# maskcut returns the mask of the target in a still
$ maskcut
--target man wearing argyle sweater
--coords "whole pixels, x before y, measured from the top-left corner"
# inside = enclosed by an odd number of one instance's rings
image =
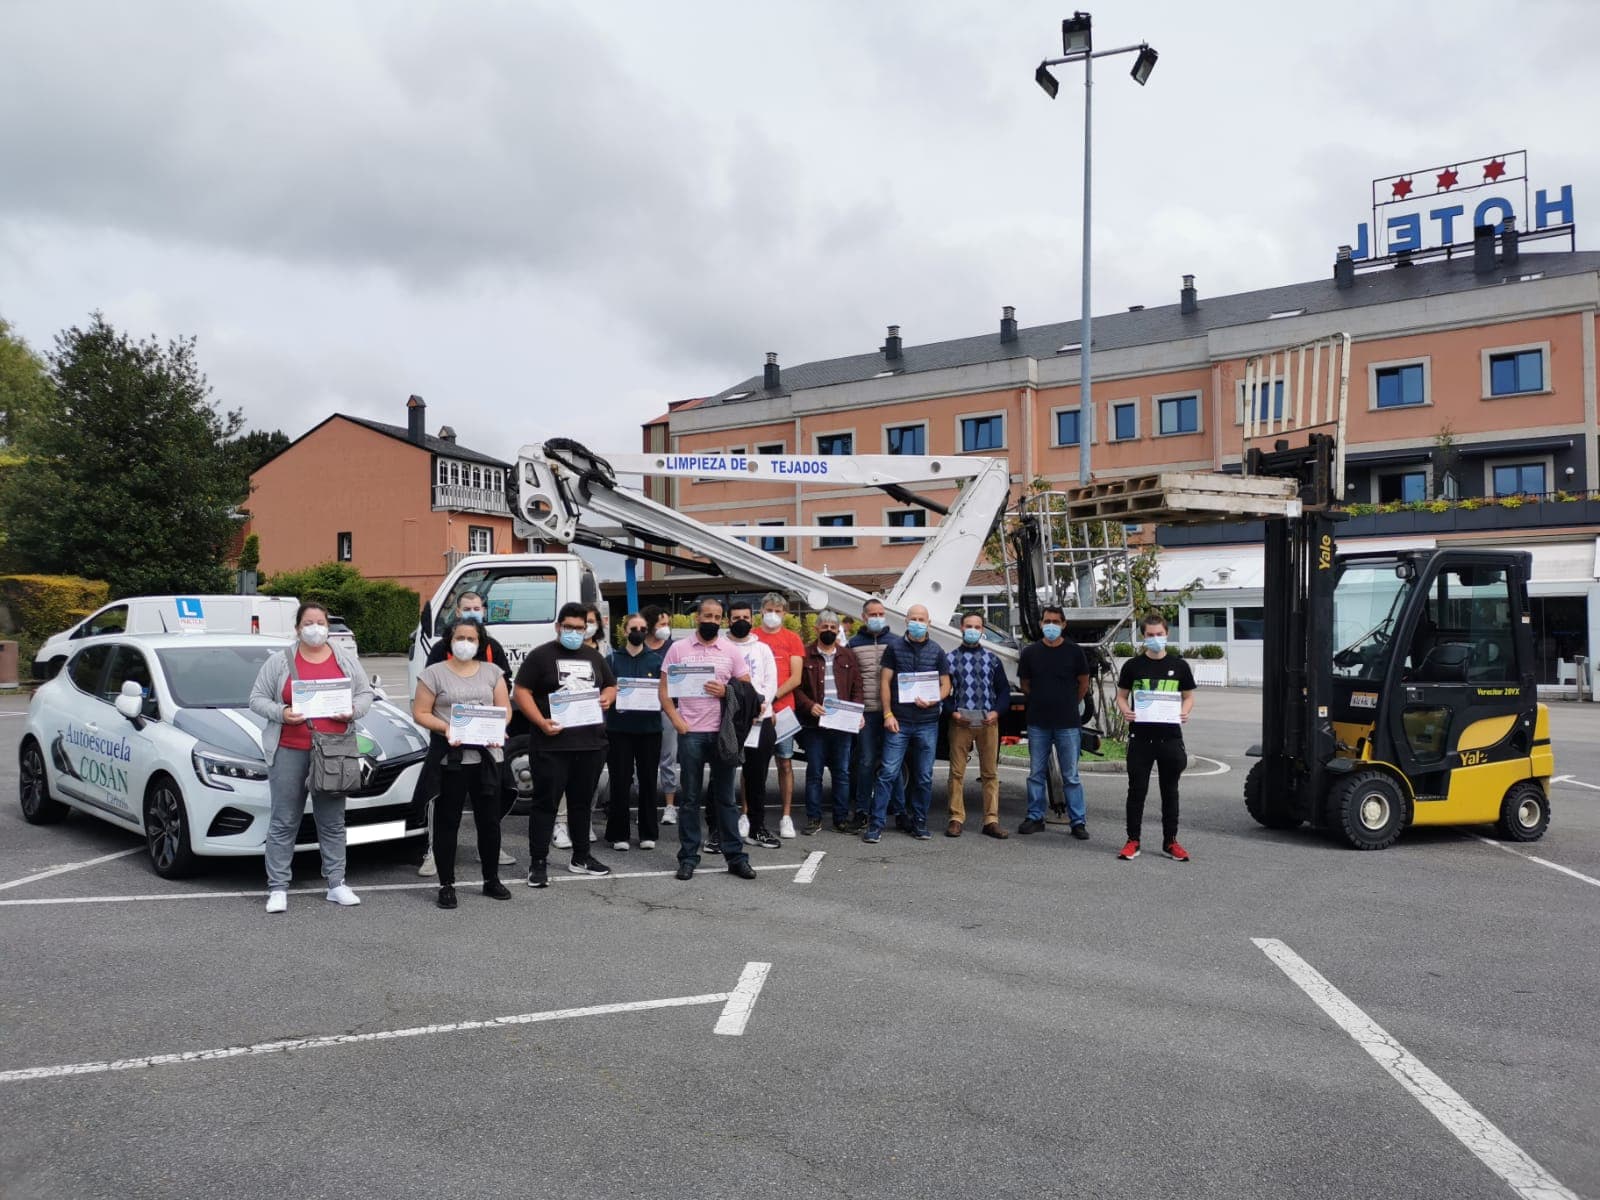
[[[965,823],[964,782],[969,756],[975,743],[978,750],[984,810],[982,833],[1001,840],[1008,836],[999,824],[999,781],[998,777],[999,715],[1010,707],[1009,685],[1000,658],[983,646],[985,618],[978,612],[969,612],[962,618],[962,644],[950,655],[951,689],[946,707],[949,714],[949,770],[948,803],[950,818],[945,832],[948,837],[960,837]]]

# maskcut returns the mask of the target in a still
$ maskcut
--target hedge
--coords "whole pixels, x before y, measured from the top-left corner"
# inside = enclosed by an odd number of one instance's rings
[[[60,632],[110,601],[108,583],[72,576],[17,574],[0,576],[0,602],[6,606],[18,631],[41,638]]]
[[[420,615],[421,599],[415,591],[384,580],[369,580],[348,564],[328,562],[299,571],[282,572],[265,581],[259,590],[266,595],[294,595],[302,602],[313,601],[327,605],[329,611],[342,617],[349,625],[363,654],[384,654],[405,653]]]

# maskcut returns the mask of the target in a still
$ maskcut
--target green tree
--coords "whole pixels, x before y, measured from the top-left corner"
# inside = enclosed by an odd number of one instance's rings
[[[0,456],[13,457],[6,452],[14,437],[14,430],[24,412],[38,403],[49,387],[49,380],[44,363],[20,337],[16,336],[4,318],[0,318]]]
[[[227,450],[237,469],[248,484],[249,476],[263,464],[289,446],[291,440],[282,430],[265,431],[253,430],[238,437],[227,443]]]
[[[235,507],[246,490],[237,461],[226,449],[242,423],[239,413],[218,411],[196,361],[194,339],[179,339],[163,347],[153,339],[136,343],[94,313],[87,328],[74,327],[59,334],[49,361],[51,386],[21,413],[13,444],[22,459],[0,484],[0,516],[10,536],[9,551],[37,571],[104,578],[115,595],[231,590],[224,559],[235,532]]]
[[[244,540],[237,564],[238,571],[255,572],[259,569],[260,561],[260,539],[258,534],[252,532]]]

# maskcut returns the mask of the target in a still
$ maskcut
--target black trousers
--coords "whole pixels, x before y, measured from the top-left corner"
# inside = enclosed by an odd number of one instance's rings
[[[476,764],[453,769],[445,768],[440,773],[440,791],[434,807],[433,848],[440,886],[454,886],[459,828],[464,807],[470,802],[474,817],[479,858],[485,882],[498,879],[501,841],[501,805],[499,788],[488,785],[491,778]]]
[[[1182,738],[1151,738],[1134,735],[1129,739],[1126,760],[1128,785],[1126,807],[1127,835],[1130,840],[1140,840],[1145,804],[1152,765],[1158,770],[1162,810],[1162,846],[1176,839],[1179,822],[1179,780],[1187,764],[1187,751]]]
[[[567,751],[541,750],[533,763],[534,789],[530,822],[530,853],[532,861],[539,862],[547,859],[559,803],[564,796],[568,805],[567,823],[572,842],[572,861],[581,862],[588,858],[592,800],[606,759],[606,748],[584,751]]]
[[[765,818],[766,808],[766,784],[770,763],[775,754],[776,744],[774,720],[770,718],[761,722],[762,731],[756,748],[745,746],[742,773],[745,805],[751,834],[766,830]]]
[[[662,736],[659,729],[648,734],[613,730],[608,730],[608,762],[610,797],[604,838],[607,843],[628,841],[630,834],[629,795],[631,786],[636,780],[638,789],[638,832],[640,840],[657,840],[659,836],[657,805],[656,801]]]

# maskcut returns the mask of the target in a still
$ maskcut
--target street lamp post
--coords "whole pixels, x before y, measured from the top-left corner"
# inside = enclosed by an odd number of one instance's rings
[[[1141,86],[1146,84],[1158,58],[1157,52],[1146,43],[1098,51],[1092,49],[1092,22],[1088,12],[1076,12],[1062,23],[1063,57],[1043,60],[1035,72],[1035,80],[1051,99],[1056,99],[1060,84],[1049,67],[1080,62],[1084,65],[1085,104],[1082,227],[1082,273],[1080,339],[1079,484],[1087,487],[1091,480],[1091,447],[1094,429],[1094,411],[1092,403],[1091,214],[1092,188],[1092,62],[1096,58],[1132,53],[1139,55],[1130,74]]]

